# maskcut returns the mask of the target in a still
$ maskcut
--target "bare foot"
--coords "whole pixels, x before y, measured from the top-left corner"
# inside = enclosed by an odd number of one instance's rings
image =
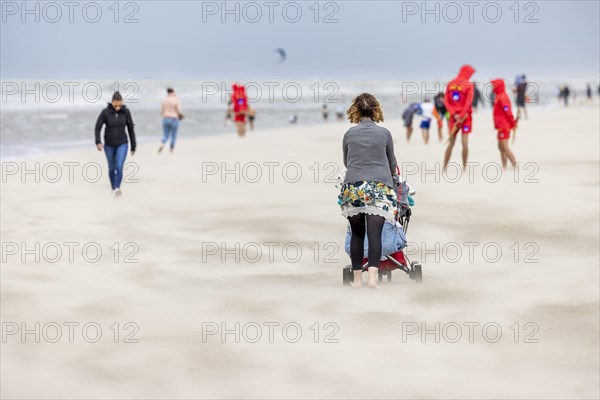
[[[377,267],[369,267],[368,270],[369,279],[368,280],[368,284],[369,288],[375,289],[379,288],[377,282],[378,278],[378,274],[379,268]]]
[[[362,270],[356,270],[354,271],[353,272],[353,278],[354,278],[351,286],[354,288],[357,288],[362,287]]]
[[[164,146],[165,145],[161,145],[158,150],[159,155],[162,151]]]

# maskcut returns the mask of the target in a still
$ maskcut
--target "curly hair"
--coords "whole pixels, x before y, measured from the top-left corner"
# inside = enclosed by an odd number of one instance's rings
[[[383,110],[378,100],[372,95],[368,93],[363,93],[356,97],[349,108],[346,113],[351,123],[359,123],[364,118],[368,118],[376,122],[384,122],[384,117]]]

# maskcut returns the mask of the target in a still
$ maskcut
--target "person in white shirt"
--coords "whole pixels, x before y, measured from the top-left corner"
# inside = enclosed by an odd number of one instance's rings
[[[425,98],[424,102],[420,104],[421,112],[421,118],[422,118],[420,126],[425,144],[428,144],[429,138],[429,132],[430,124],[435,112],[433,103],[431,103],[429,99]]]

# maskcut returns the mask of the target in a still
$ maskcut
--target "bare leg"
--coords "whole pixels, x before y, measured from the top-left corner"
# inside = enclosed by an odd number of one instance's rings
[[[406,131],[407,135],[407,142],[409,142],[412,134],[412,130],[413,130],[412,126],[408,126],[407,128],[406,126],[407,132]]]
[[[246,125],[245,127],[245,122],[237,121],[236,120],[236,124],[237,132],[239,137],[243,137],[245,135]]]
[[[506,154],[504,150],[503,142],[502,140],[498,140],[498,148],[500,152],[502,167],[504,169],[506,169],[507,165],[507,158]]]
[[[425,144],[428,144],[429,136],[429,131],[426,129],[422,129],[422,133]]]
[[[456,139],[456,135],[450,137],[447,148],[445,154],[443,170],[445,171],[449,162],[452,152]]]
[[[525,119],[526,119],[528,118],[527,113],[527,111],[525,107],[523,107],[523,110]]]
[[[515,157],[508,144],[508,140],[504,140],[500,142],[503,149],[503,152],[508,159],[510,161],[513,168],[516,167],[517,162]],[[505,164],[503,167],[505,168]]]
[[[461,135],[462,149],[462,153],[463,169],[467,168],[466,167],[467,162],[468,158],[468,136],[467,134],[463,134]]]
[[[440,142],[444,141],[443,140],[442,126],[438,126],[438,137]]]

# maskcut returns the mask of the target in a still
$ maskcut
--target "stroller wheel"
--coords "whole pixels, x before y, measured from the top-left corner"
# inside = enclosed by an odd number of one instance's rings
[[[352,268],[351,266],[347,266],[343,268],[343,285],[348,286],[350,285],[353,280],[353,273]]]
[[[392,280],[392,272],[391,270],[386,272],[387,278],[387,282],[391,282]]]
[[[384,273],[380,271],[378,273],[378,282],[382,282],[383,278],[383,275]]]
[[[420,264],[415,264],[414,267],[414,271],[413,276],[414,274],[414,280],[418,283],[422,283],[423,279],[422,274],[422,268]]]

